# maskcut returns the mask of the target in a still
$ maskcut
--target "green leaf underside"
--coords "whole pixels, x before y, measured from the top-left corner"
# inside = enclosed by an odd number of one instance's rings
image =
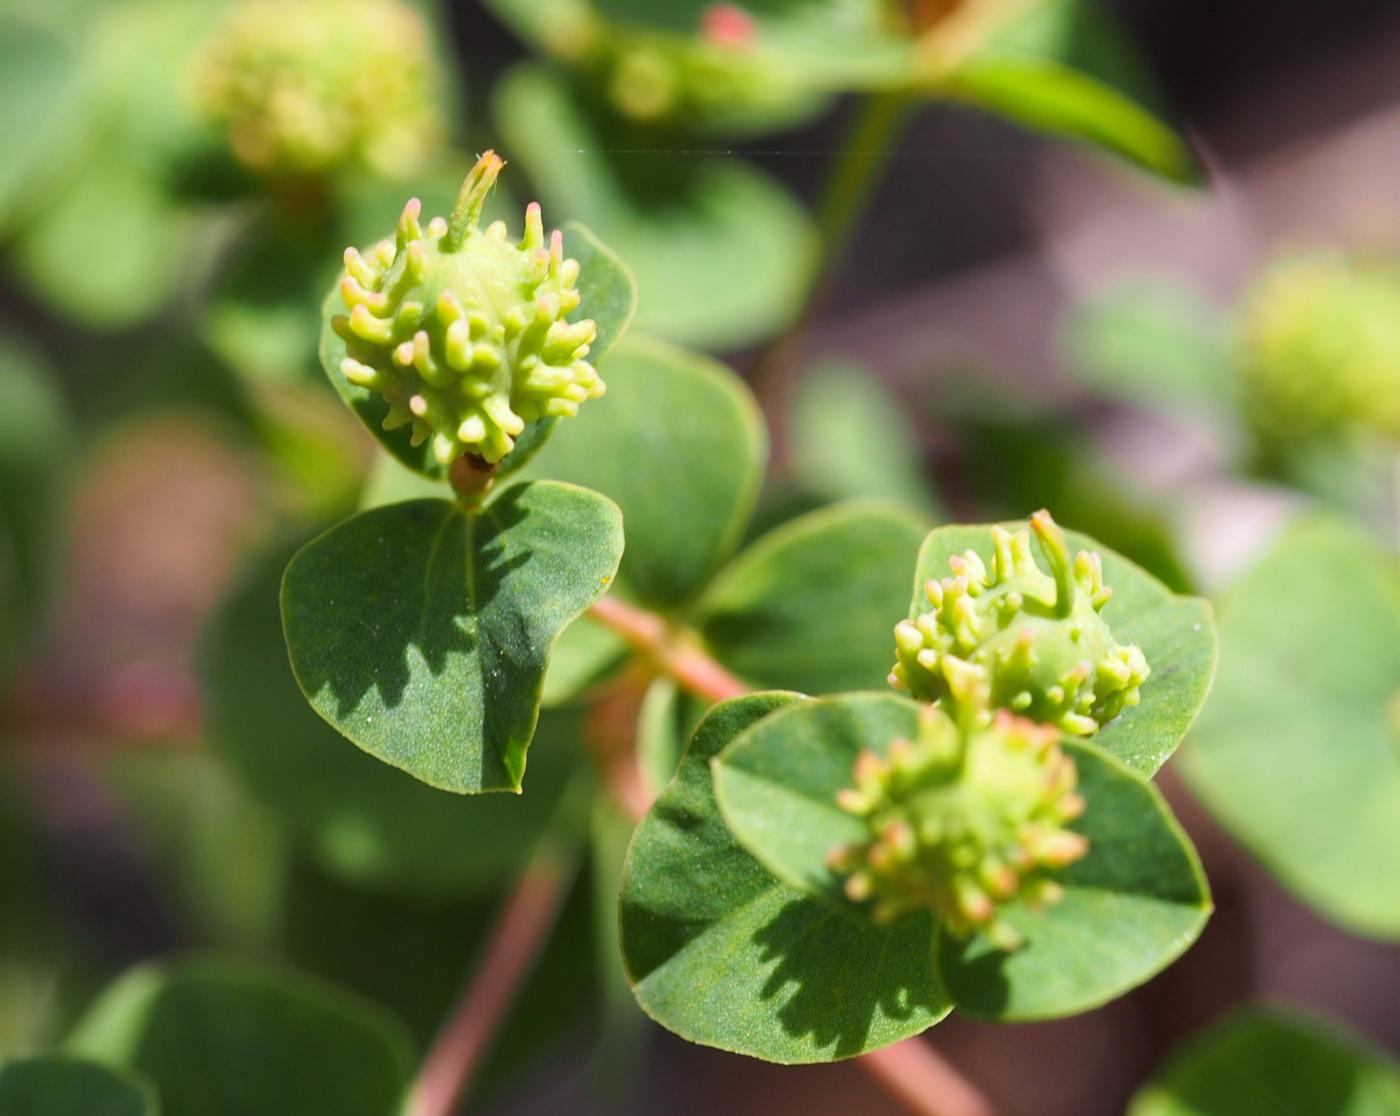
[[[1354,1037],[1299,1012],[1255,1008],[1239,1012],[1188,1042],[1184,1049],[1173,1055],[1154,1081],[1136,1094],[1128,1110],[1130,1116],[1236,1116],[1250,1112],[1278,1116],[1389,1116],[1400,1111],[1400,1066],[1380,1051],[1369,1048]]]
[[[531,756],[529,793],[469,800],[429,786],[359,750],[316,714],[300,693],[287,660],[278,603],[280,580],[292,552],[283,545],[258,560],[219,609],[207,635],[204,658],[205,704],[211,741],[255,794],[308,843],[316,860],[337,874],[362,884],[431,897],[478,893],[521,868],[558,809],[579,755],[567,733],[572,725],[558,715],[541,718]]]
[[[1400,937],[1400,776],[1400,728],[1396,704],[1400,690],[1400,566],[1355,527],[1319,519],[1292,528],[1225,598],[1221,628],[1222,666],[1216,690],[1183,755],[1183,774],[1214,815],[1291,890],[1330,918],[1357,932],[1392,939]]]
[[[836,914],[829,906],[780,884],[733,840],[719,813],[711,784],[710,760],[751,723],[799,699],[789,694],[759,694],[718,705],[699,725],[676,775],[635,832],[623,875],[619,917],[624,962],[639,1003],[657,1022],[690,1041],[783,1064],[829,1061],[859,1055],[921,1032],[944,1017],[950,1006],[931,967],[932,922],[914,917],[891,929],[877,929]]]
[[[921,517],[889,505],[853,502],[807,514],[767,534],[729,565],[698,605],[698,627],[707,645],[726,667],[757,686],[791,688],[808,694],[882,687],[894,658],[893,628],[908,606],[908,572],[917,555],[927,524]]]
[[[150,1089],[123,1075],[91,1062],[65,1056],[40,1056],[13,1061],[0,1065],[0,1111],[7,1116],[157,1116],[157,1107]]]
[[[1129,41],[1109,14],[1082,0],[1050,0],[1032,4],[963,62],[935,91],[974,104],[1041,131],[1070,136],[1094,144],[1162,177],[1185,184],[1197,183],[1202,172],[1183,139],[1148,106],[1158,98]]]
[[[642,603],[668,609],[692,598],[735,547],[752,512],[767,459],[767,437],[760,413],[751,393],[729,369],[710,359],[634,335],[616,347],[605,368],[608,394],[587,404],[577,418],[561,424],[549,443],[528,468],[527,475],[568,481],[602,493],[618,503],[624,518],[628,546],[619,571],[619,585]]]
[[[687,152],[668,157],[654,152],[640,158],[632,150],[638,141],[592,114],[561,75],[528,63],[509,73],[496,87],[495,113],[509,151],[527,168],[547,210],[566,212],[589,224],[628,264],[642,293],[635,322],[640,329],[677,341],[721,350],[756,341],[790,321],[797,314],[815,263],[816,243],[808,217],[785,189],[745,161]]]
[[[1005,917],[1027,943],[1013,954],[997,950],[978,935],[966,942],[941,934],[938,949],[944,982],[960,1011],[1002,1021],[1058,1017],[1095,1007],[1147,979],[1185,950],[1203,927],[1210,906],[1204,878],[1193,850],[1158,793],[1146,780],[1087,744],[1067,743],[1089,808],[1074,827],[1091,839],[1089,856],[1061,872],[1065,900],[1036,913],[1015,905],[1006,909]],[[895,738],[916,739],[918,704],[891,694],[854,694],[804,703],[778,712],[740,734],[714,763],[716,795],[729,829],[745,848],[788,885],[823,901],[848,920],[865,921],[864,911],[844,897],[842,878],[824,860],[833,847],[867,839],[865,823],[836,806],[837,792],[854,783],[853,768],[862,749],[884,754]]]
[[[299,1116],[388,1116],[408,1083],[413,1060],[406,1034],[397,1022],[375,1007],[333,987],[289,971],[215,960],[198,960],[169,965],[145,965],[130,971],[104,992],[77,1025],[66,1046],[73,1052],[112,1066],[132,1069],[153,1081],[160,1095],[160,1116],[264,1116],[271,1113],[295,1113]]]
[[[282,612],[292,667],[302,691],[319,714],[364,750],[434,786],[462,793],[520,789],[550,650],[559,632],[608,590],[622,552],[621,518],[615,505],[599,494],[552,481],[511,486],[478,512],[472,514],[444,501],[419,500],[362,513],[313,540],[290,563],[283,583]]]
[[[1102,613],[1120,644],[1137,644],[1145,654],[1152,672],[1141,688],[1141,704],[1128,708],[1092,738],[1097,746],[1149,777],[1167,761],[1190,728],[1211,689],[1217,658],[1216,630],[1211,605],[1200,598],[1177,595],[1132,562],[1079,532],[1065,531],[1071,553],[1086,549],[1102,555],[1105,583],[1114,593]],[[934,529],[928,536],[919,555],[908,617],[913,618],[930,609],[923,588],[928,580],[950,577],[949,558],[972,548],[991,566],[993,550],[990,526],[953,526]],[[1002,524],[1010,531],[1025,527],[1024,522]],[[1045,565],[1038,549],[1036,559]]]

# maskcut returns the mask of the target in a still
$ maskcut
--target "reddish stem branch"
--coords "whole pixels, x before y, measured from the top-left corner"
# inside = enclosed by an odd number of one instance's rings
[[[964,1077],[929,1044],[916,1037],[861,1056],[856,1063],[911,1112],[920,1116],[994,1116],[995,1109],[978,1088]]]
[[[490,1049],[495,1036],[519,990],[549,938],[568,889],[571,873],[555,861],[540,856],[527,868],[500,913],[475,972],[433,1044],[420,1071],[406,1111],[409,1116],[453,1116],[465,1100],[473,1074]]]
[[[588,610],[592,618],[620,635],[640,654],[650,661],[657,670],[673,679],[688,692],[715,702],[743,696],[752,690],[699,647],[678,638],[662,618],[654,613],[611,597],[603,597]]]

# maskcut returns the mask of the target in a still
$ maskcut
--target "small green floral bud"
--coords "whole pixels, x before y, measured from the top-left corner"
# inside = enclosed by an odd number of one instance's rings
[[[234,156],[254,171],[278,177],[316,176],[345,166],[362,165],[384,175],[404,176],[414,171],[444,131],[435,99],[439,78],[425,22],[417,11],[397,0],[244,0],[234,6],[200,61],[199,95],[208,118],[227,129]]]
[[[988,724],[980,716],[967,719],[961,727],[939,708],[923,709],[918,741],[895,740],[885,757],[864,751],[855,764],[854,785],[837,795],[840,808],[865,820],[870,836],[866,842],[835,848],[827,859],[833,869],[846,874],[845,891],[854,902],[870,902],[872,919],[884,924],[912,911],[931,908],[950,931],[962,938],[981,928],[999,948],[1012,949],[1021,943],[1015,931],[997,916],[1004,905],[1017,899],[1033,906],[1057,901],[1062,891],[1050,874],[1086,854],[1087,839],[1064,826],[1082,813],[1085,803],[1075,792],[1077,769],[1059,745],[1060,735],[1053,727],[1036,724],[1000,709]]]
[[[1240,313],[1237,344],[1243,403],[1257,435],[1268,445],[1283,446],[1296,439],[1351,430],[1364,430],[1400,439],[1400,262],[1383,256],[1316,253],[1281,262],[1265,274],[1245,300]]]
[[[331,324],[348,349],[340,370],[350,382],[381,394],[389,403],[384,429],[411,425],[414,446],[430,439],[433,456],[444,465],[467,453],[493,464],[509,453],[528,423],[547,417],[574,416],[583,401],[603,395],[605,386],[586,357],[597,333],[593,320],[570,322],[565,317],[580,306],[578,262],[564,257],[561,231],[546,240],[538,203],[527,207],[523,240],[510,243],[504,221],[477,228],[483,204],[504,163],[488,151],[470,172],[450,221],[438,217],[422,228],[420,203],[414,198],[405,206],[394,241],[386,240],[365,254],[347,248],[340,292],[349,314],[334,316]]]
[[[1032,517],[1030,528],[1013,533],[993,527],[994,553],[990,569],[974,550],[950,559],[953,576],[925,585],[932,609],[912,621],[902,621],[895,629],[897,660],[888,681],[921,701],[940,702],[957,715],[959,678],[986,683],[992,708],[1006,709],[1074,735],[1090,735],[1139,699],[1139,687],[1151,671],[1140,648],[1118,643],[1100,613],[1110,598],[1098,553],[1083,551],[1071,558],[1064,535],[1045,510]],[[1032,530],[1052,571],[1044,574],[1032,553]]]

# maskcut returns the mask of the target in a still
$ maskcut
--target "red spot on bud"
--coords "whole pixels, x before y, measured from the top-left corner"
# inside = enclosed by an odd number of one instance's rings
[[[703,37],[716,45],[731,49],[743,49],[752,45],[756,28],[752,17],[742,8],[733,4],[719,3],[707,8],[702,16],[701,27]]]

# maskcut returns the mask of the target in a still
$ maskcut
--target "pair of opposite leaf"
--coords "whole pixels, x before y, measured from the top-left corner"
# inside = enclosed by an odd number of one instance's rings
[[[828,863],[846,876],[845,892],[854,902],[870,901],[873,919],[885,923],[913,910],[932,909],[959,938],[981,928],[1000,948],[1016,948],[1020,938],[998,915],[999,907],[1015,899],[1033,905],[1056,901],[1062,892],[1050,874],[1085,855],[1089,844],[1066,826],[1083,812],[1073,761],[1058,746],[1062,733],[1089,736],[1139,699],[1139,688],[1151,672],[1140,648],[1119,644],[1100,614],[1112,593],[1104,583],[1100,555],[1083,550],[1071,558],[1064,535],[1044,510],[1017,534],[993,527],[994,556],[990,570],[975,550],[949,560],[954,575],[924,587],[932,610],[895,628],[898,659],[889,681],[925,704],[917,741],[897,740],[885,758],[866,750],[855,764],[855,786],[842,791],[837,804],[866,822],[869,840],[832,849]],[[1053,572],[1042,572],[1032,552],[1032,530]]]

